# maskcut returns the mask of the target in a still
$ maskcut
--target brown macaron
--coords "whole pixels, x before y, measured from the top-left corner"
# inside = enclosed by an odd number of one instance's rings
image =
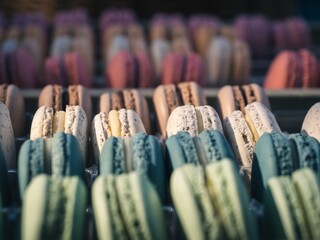
[[[0,87],[0,101],[4,103],[8,109],[9,111],[15,137],[20,137],[24,135],[25,131],[25,105],[23,96],[19,88],[12,84],[8,85],[9,84],[1,84]]]
[[[233,112],[237,110],[244,112],[245,106],[251,103],[255,102],[259,102],[267,106],[270,110],[270,104],[267,96],[263,88],[256,84],[247,84],[249,85],[237,86],[233,86],[227,85],[221,88],[218,93],[218,106],[217,108],[219,111],[223,120],[225,118]]]
[[[86,88],[81,85],[70,85],[66,90],[60,85],[54,85],[48,85],[44,87],[40,93],[38,103],[38,107],[44,106],[53,108],[55,112],[59,111],[64,110],[66,105],[76,106],[77,105],[81,106],[84,110],[87,116],[88,120],[88,127],[91,122],[92,116],[92,106],[91,97],[89,92],[87,88]]]
[[[146,99],[140,91],[136,89],[126,89],[111,93],[107,92],[102,94],[100,97],[100,112],[107,112],[107,113],[111,110],[119,110],[123,108],[133,110],[137,112],[141,119],[145,127],[147,133],[151,135],[151,130],[150,117],[148,105]]]
[[[190,105],[199,106],[206,105],[207,102],[202,89],[197,83],[193,82],[185,82],[177,85],[171,84],[161,85],[156,88],[154,93],[153,100],[156,113],[161,133],[164,138],[166,135],[166,129],[167,121],[171,112],[177,107],[183,105]]]

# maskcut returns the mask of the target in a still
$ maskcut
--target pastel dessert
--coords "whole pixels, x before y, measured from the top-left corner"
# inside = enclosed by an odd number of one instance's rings
[[[24,193],[30,181],[36,176],[43,173],[59,178],[66,176],[78,176],[84,178],[84,161],[78,141],[72,134],[66,134],[62,132],[57,132],[53,138],[38,138],[34,141],[28,140],[24,142],[20,149],[18,161],[18,176],[20,196],[23,200]]]
[[[318,87],[319,85],[318,77],[319,77],[318,63],[315,55],[308,50],[304,49],[297,52],[286,50],[281,51],[276,57],[273,61],[268,71],[268,73],[264,82],[264,87],[271,89],[278,89],[293,88],[304,87],[302,88]]]
[[[40,107],[36,112],[31,123],[30,140],[34,141],[38,138],[51,138],[58,132],[62,132],[71,134],[75,136],[78,141],[80,145],[81,152],[83,156],[83,160],[87,159],[86,158],[87,146],[87,140],[88,122],[87,117],[83,109],[79,106],[67,106],[65,111],[61,111],[55,112],[53,108],[44,106]]]
[[[91,77],[88,69],[83,59],[79,55],[78,53],[74,52],[67,52],[61,59],[53,56],[46,59],[45,68],[46,84],[57,84],[61,85],[65,87],[69,85],[82,85],[89,88],[91,85]]]
[[[88,89],[81,85],[70,85],[66,88],[63,88],[63,86],[55,84],[50,85],[46,85],[41,91],[39,95],[38,103],[38,107],[44,106],[53,108],[55,112],[62,111],[66,108],[66,105],[75,106],[80,105],[78,106],[82,107],[86,114],[88,119],[88,125],[89,127],[91,122],[92,116],[92,102],[90,94]]]
[[[181,83],[176,86],[174,84],[160,85],[155,89],[153,97],[153,101],[159,125],[160,130],[163,137],[167,136],[166,135],[166,131],[167,123],[169,116],[174,109],[179,106],[184,105],[190,105],[199,106],[206,105],[207,102],[202,89],[197,83],[193,82],[184,82],[186,83]]]
[[[107,92],[102,94],[100,97],[100,112],[110,112],[110,110],[119,110],[123,108],[133,110],[137,112],[143,123],[145,127],[147,133],[151,134],[151,130],[150,115],[148,105],[146,99],[140,91],[136,89],[126,89],[111,93]]]
[[[21,239],[25,240],[54,239],[84,239],[85,213],[87,205],[87,191],[84,183],[77,177],[56,178],[41,174],[33,179],[26,190],[24,199],[23,200],[21,222]]]
[[[16,168],[16,152],[14,134],[10,117],[10,114],[5,104],[0,101],[0,123],[1,121],[0,128],[0,148],[3,154],[8,169],[12,169]]]
[[[269,100],[263,88],[257,84],[253,83],[251,84],[230,86],[232,85],[226,85],[219,90],[218,95],[218,108],[221,115],[222,119],[224,119],[228,116],[234,111],[239,110],[244,113],[245,111],[245,106],[254,102],[259,102],[263,104],[271,110]]]
[[[181,106],[175,108],[171,113],[168,119],[167,126],[166,131],[167,129],[167,136],[169,137],[176,134],[180,131],[185,131],[189,132],[192,137],[196,136],[204,130],[217,130],[223,133],[222,124],[220,119],[215,109],[208,105],[202,106],[185,105]]]
[[[166,56],[170,51],[170,45],[169,41],[162,39],[157,39],[153,41],[152,42],[150,48],[152,49],[150,50],[153,61],[154,68],[156,79],[159,80],[163,77],[162,76],[163,63]],[[157,85],[159,81],[158,80],[156,86]]]
[[[92,136],[93,148],[96,161],[97,160],[102,150],[102,148],[106,140],[107,139],[112,136],[116,137],[127,138],[132,136],[139,132],[146,132],[142,121],[139,116],[134,110],[126,109],[123,108],[119,110],[112,110],[109,112],[101,112],[97,114],[94,118],[92,122]]]
[[[71,51],[72,43],[72,37],[66,34],[58,36],[56,36],[53,40],[50,51],[50,55],[55,58],[59,59],[63,58],[64,54],[70,51]]]
[[[10,53],[0,55],[0,83],[13,84],[20,88],[38,88],[41,84],[40,85],[38,74],[34,60],[30,54],[28,53],[26,49],[22,48],[18,48]]]
[[[318,239],[320,236],[320,231],[318,226],[318,222],[320,218],[320,187],[314,172],[310,169],[306,168],[294,172],[291,179],[289,176],[274,177],[269,180],[267,188],[267,193],[265,199],[265,218],[264,225],[265,229],[263,238],[274,239]]]
[[[146,175],[154,185],[162,201],[164,200],[165,192],[164,162],[162,155],[162,148],[158,140],[154,136],[148,135],[140,131],[133,136],[125,139],[117,137],[109,137],[105,142],[102,149],[99,160],[99,174],[104,175],[113,174],[117,175],[134,171],[140,174]]]
[[[222,133],[216,130],[203,130],[199,135],[192,137],[189,132],[181,131],[174,135],[173,135],[166,140],[166,149],[167,159],[169,160],[169,164],[173,170],[178,168],[186,164],[202,165],[202,166],[219,161],[225,158],[234,159],[233,153],[229,144]]]
[[[106,72],[107,77],[106,86],[112,88],[138,87],[146,88],[147,87],[152,87],[154,84],[152,78],[153,73],[151,63],[149,57],[146,53],[141,52],[134,54],[127,51],[120,51],[112,57],[108,65]]]
[[[99,176],[94,182],[92,190],[92,203],[98,239],[120,239],[124,238],[133,239],[168,239],[165,222],[165,217],[161,206],[161,202],[153,185],[145,175],[138,174],[136,171],[131,173],[114,176],[115,175]]]
[[[8,109],[10,114],[10,118],[11,120],[14,133],[14,136],[17,137],[23,136],[25,133],[25,105],[23,96],[19,88],[12,84],[1,84],[0,87],[0,101],[4,103]]]
[[[244,42],[240,40],[235,39],[231,42],[232,50],[231,63],[231,67],[230,71],[231,71],[230,77],[232,85],[233,84],[244,84],[249,82],[251,67],[251,61],[250,50],[247,44]]]
[[[308,111],[305,117],[302,125],[301,132],[304,134],[306,134],[315,138],[319,141],[320,141],[320,126],[319,128],[320,123],[319,119],[320,109],[320,103],[315,103]]]
[[[253,151],[256,143],[263,134],[267,132],[268,133],[275,131],[281,132],[280,128],[274,116],[268,108],[261,103],[257,102],[253,102],[245,107],[244,112],[237,110],[235,111],[224,119],[223,124],[225,134],[233,150],[235,157],[236,161],[242,166],[246,167],[251,168],[252,164],[253,155]]]
[[[249,209],[249,198],[234,163],[228,159],[209,164],[204,168],[188,164],[176,169],[173,173],[170,180],[170,189],[174,205],[186,238],[191,239],[218,239],[222,238],[231,239],[257,239],[258,235],[255,221]]]
[[[222,86],[227,83],[230,78],[231,61],[232,55],[232,48],[230,42],[226,39],[222,37],[217,37],[212,40],[208,47],[207,54],[206,52],[207,69],[208,81],[206,85],[212,87]]]
[[[192,81],[197,82],[200,86],[204,86],[204,68],[202,60],[200,56],[194,53],[190,53],[185,55],[176,53],[169,53],[165,57],[163,65],[162,80],[162,84],[177,84],[181,82],[188,82]]]

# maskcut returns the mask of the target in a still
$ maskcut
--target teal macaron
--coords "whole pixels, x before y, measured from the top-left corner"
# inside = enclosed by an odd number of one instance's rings
[[[164,167],[162,150],[159,142],[155,137],[142,132],[140,132],[129,138],[122,138],[112,137],[108,138],[104,144],[100,155],[99,166],[99,171],[101,175],[114,174],[120,174],[128,172],[135,171],[141,174],[145,174],[155,186],[161,199],[164,199],[165,189]]]
[[[169,164],[173,170],[185,164],[204,165],[218,161],[224,158],[235,159],[230,146],[222,133],[218,131],[214,130],[203,130],[198,136],[192,137],[188,132],[182,131],[168,138],[166,142],[166,156],[169,160]]]
[[[84,163],[82,155],[81,156],[80,146],[76,138],[73,135],[60,132],[55,134],[52,139],[47,139],[39,138],[33,141],[29,140],[25,141],[20,149],[18,161],[18,176],[20,195],[22,199],[25,189],[32,178],[41,173],[46,173],[55,177],[70,176],[76,175],[84,179]]]
[[[85,185],[81,179],[77,176],[58,178],[43,174],[41,174],[32,179],[31,183],[27,187],[23,201],[21,221],[21,240],[28,240],[53,239],[84,239],[84,231],[86,214],[87,200],[87,195],[88,193]]]
[[[320,230],[319,226],[320,218],[320,187],[315,172],[309,167],[293,171],[292,177],[286,176],[273,177],[269,179],[265,196],[264,197],[264,203],[265,211],[262,238],[267,239],[320,239]]]
[[[280,176],[291,175],[294,170],[305,167],[310,167],[315,170],[319,177],[320,151],[320,146],[318,141],[312,137],[300,134],[301,133],[292,134],[288,137],[282,133],[276,132],[269,133],[265,133],[258,141],[255,147],[252,168],[251,196],[257,200],[262,202],[267,185],[269,179],[274,176]]]

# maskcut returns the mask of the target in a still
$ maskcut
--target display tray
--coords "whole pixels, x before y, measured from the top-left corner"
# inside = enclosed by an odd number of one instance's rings
[[[304,117],[311,106],[317,102],[320,102],[320,89],[301,89],[279,90],[265,90],[269,98],[272,110],[282,130],[290,133],[299,132],[301,128]],[[26,89],[21,91],[25,99],[26,110],[30,117],[34,114],[38,107],[38,97],[41,90],[39,89]],[[94,114],[98,113],[99,99],[100,95],[105,92],[113,92],[118,90],[98,88],[100,89],[89,89],[92,98],[93,110]],[[216,108],[217,104],[217,96],[219,89],[217,88],[204,88],[204,92],[207,99],[208,104]],[[155,113],[152,99],[153,95],[154,89],[141,89],[142,94],[146,97],[152,116],[150,116],[154,121]],[[157,129],[153,129],[154,133],[158,132]]]

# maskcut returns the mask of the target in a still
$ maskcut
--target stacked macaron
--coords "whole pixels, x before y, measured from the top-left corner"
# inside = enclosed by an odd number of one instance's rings
[[[46,59],[45,66],[45,74],[46,84],[59,84],[63,86],[67,86],[70,84],[81,84],[89,88],[91,84],[91,79],[94,69],[94,38],[89,18],[86,11],[77,9],[64,12],[57,12],[54,23],[54,37],[50,52],[50,56]]]
[[[315,88],[320,86],[318,63],[317,57],[313,53],[306,49],[302,49],[298,51],[285,50],[281,51],[275,58],[269,68],[264,84],[264,88],[275,89],[298,88]]]
[[[123,10],[111,10],[103,13],[100,22],[101,37],[102,41],[103,55],[106,68],[105,71],[106,86],[112,88],[139,87],[150,87],[154,86],[153,77],[153,69],[151,65],[146,42],[142,27],[135,20],[135,18],[131,11]]]

